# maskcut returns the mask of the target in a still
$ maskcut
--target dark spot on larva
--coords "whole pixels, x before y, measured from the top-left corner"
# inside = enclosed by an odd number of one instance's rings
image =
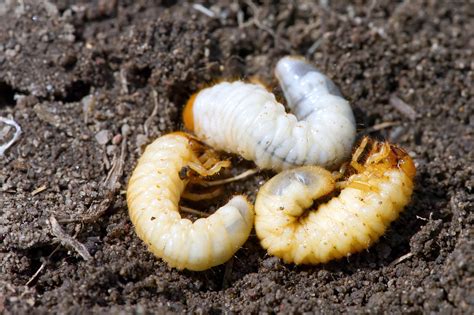
[[[181,168],[179,172],[179,178],[182,180],[184,180],[188,178],[189,176],[189,172],[190,168],[187,166],[185,166]]]
[[[402,186],[405,186],[405,183],[402,182]]]
[[[336,246],[333,246],[333,249],[336,250],[337,249]]]
[[[359,216],[356,212],[355,215],[356,217],[360,217]]]
[[[283,211],[285,208],[281,206],[280,205],[279,210]]]
[[[381,205],[384,203],[381,201],[379,201],[378,204]]]
[[[363,226],[366,226],[365,222],[363,222]]]
[[[156,217],[151,217],[150,220],[152,221],[156,219]]]

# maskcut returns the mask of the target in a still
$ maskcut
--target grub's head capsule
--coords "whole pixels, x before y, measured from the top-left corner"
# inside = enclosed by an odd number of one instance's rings
[[[198,93],[194,93],[189,99],[184,108],[183,113],[183,121],[186,128],[190,131],[194,131],[194,124],[193,107],[196,97]]]
[[[416,173],[416,168],[413,160],[405,150],[396,146],[392,145],[391,146],[391,150],[394,155],[395,155],[397,162],[397,167],[400,169],[408,176],[412,179],[415,177]]]
[[[340,91],[332,81],[311,64],[306,61],[301,57],[289,56],[280,59],[275,68],[275,75],[279,81],[283,89],[287,99],[298,99],[304,97],[308,97],[308,95],[313,93],[322,94],[329,93],[337,96],[341,96]],[[299,93],[301,95],[292,95],[295,93]]]

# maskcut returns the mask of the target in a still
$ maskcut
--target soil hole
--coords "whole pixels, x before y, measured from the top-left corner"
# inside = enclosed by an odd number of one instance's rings
[[[0,107],[7,106],[14,106],[15,104],[14,96],[15,94],[15,90],[8,84],[2,81],[0,81]]]
[[[151,67],[145,66],[146,67],[131,66],[127,71],[127,75],[126,75],[128,83],[133,87],[136,89],[143,88],[145,87],[151,75],[152,71]]]
[[[78,81],[74,81],[70,86],[66,87],[66,91],[64,96],[63,98],[57,97],[55,98],[59,101],[62,101],[67,103],[72,102],[77,102],[90,93],[91,85],[88,83],[80,80]]]

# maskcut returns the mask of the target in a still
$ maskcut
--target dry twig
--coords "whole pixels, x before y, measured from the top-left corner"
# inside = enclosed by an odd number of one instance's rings
[[[216,17],[215,13],[211,10],[205,7],[201,4],[196,4],[196,3],[192,5],[193,9],[194,9],[199,12],[211,18],[215,18]]]
[[[390,262],[390,266],[393,266],[398,264],[399,263],[412,257],[414,254],[410,252],[410,253],[404,255],[398,258],[391,263]]]
[[[258,28],[266,32],[270,35],[275,39],[276,39],[276,35],[274,31],[270,28],[263,24],[259,19],[260,10],[259,9],[251,0],[246,0],[245,3],[250,7],[253,12],[253,16],[251,19],[244,23],[242,23],[240,27],[243,28],[253,24],[254,25]]]
[[[21,128],[18,123],[17,124],[14,120],[3,117],[0,117],[0,121],[15,128],[15,132],[12,138],[7,143],[0,145],[0,156],[3,156],[6,150],[10,148],[18,139],[22,131]]]
[[[25,285],[28,286],[34,281],[35,281],[41,272],[49,262],[49,261],[53,254],[57,252],[57,251],[60,247],[60,245],[57,245],[55,249],[50,253],[46,259],[41,265],[35,273],[28,281]]]
[[[119,75],[120,76],[121,90],[122,94],[128,94],[129,92],[128,85],[128,81],[126,75],[126,70],[123,68],[121,68]]]
[[[156,90],[152,89],[152,92],[151,92],[154,104],[154,107],[151,114],[150,115],[146,120],[144,124],[144,128],[145,134],[148,138],[149,134],[149,127],[152,122],[153,118],[157,115],[158,111],[158,96]]]
[[[394,107],[396,109],[402,114],[408,118],[413,121],[417,119],[417,113],[413,108],[398,97],[395,95],[391,95],[389,101],[390,105]]]
[[[399,125],[400,123],[399,121],[396,121],[392,122],[383,122],[379,124],[374,125],[366,129],[365,130],[364,132],[365,134],[374,132],[378,131],[394,126]]]
[[[122,140],[120,153],[119,155],[115,154],[112,162],[112,166],[104,182],[104,187],[110,191],[114,191],[118,190],[120,185],[118,184],[119,180],[123,173],[123,168],[125,159],[126,149],[127,138],[125,135]]]
[[[32,196],[34,196],[42,192],[47,189],[47,186],[45,185],[43,185],[37,188],[33,191],[31,193]]]
[[[50,216],[49,221],[52,234],[58,238],[62,245],[74,249],[86,262],[93,259],[85,246],[74,238],[67,234],[62,228],[54,216]]]

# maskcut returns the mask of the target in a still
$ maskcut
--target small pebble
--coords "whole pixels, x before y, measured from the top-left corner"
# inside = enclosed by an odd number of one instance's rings
[[[137,134],[136,142],[136,146],[139,148],[143,147],[144,145],[148,143],[148,138],[147,136],[143,134],[139,134],[138,136]]]
[[[112,142],[115,146],[116,145],[120,144],[122,140],[122,136],[121,134],[117,134],[113,137]]]
[[[107,155],[112,156],[115,151],[116,148],[118,148],[114,145],[108,145],[106,149]]]
[[[121,130],[121,134],[124,136],[128,136],[128,135],[130,132],[130,126],[128,124],[124,124],[123,126],[122,124]]]
[[[96,141],[101,145],[105,145],[111,139],[111,135],[110,131],[106,130],[100,130],[95,136]]]

